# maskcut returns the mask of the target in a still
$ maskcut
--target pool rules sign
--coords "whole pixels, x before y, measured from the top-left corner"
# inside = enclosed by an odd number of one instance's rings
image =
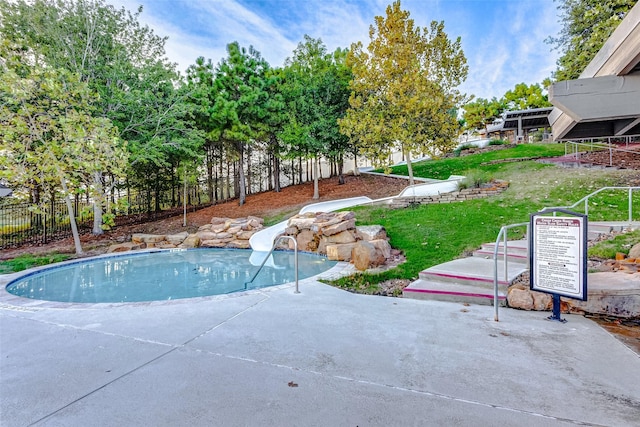
[[[530,225],[530,286],[531,290],[553,294],[553,315],[548,319],[563,321],[560,317],[560,296],[583,300],[587,299],[586,267],[587,247],[587,216],[561,209],[556,209],[531,214]],[[549,216],[549,214],[559,212],[566,216]]]

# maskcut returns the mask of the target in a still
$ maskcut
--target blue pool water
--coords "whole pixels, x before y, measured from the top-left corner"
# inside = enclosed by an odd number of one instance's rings
[[[244,250],[220,249],[196,249],[192,250],[149,252],[86,260],[49,268],[25,276],[7,285],[7,291],[18,296],[41,300],[64,302],[95,303],[134,302],[167,300],[217,295],[287,283],[295,281],[294,262],[294,252],[275,251],[251,285],[245,285],[256,271],[265,254],[259,254]],[[333,267],[336,263],[316,255],[299,252],[299,279],[314,276]]]

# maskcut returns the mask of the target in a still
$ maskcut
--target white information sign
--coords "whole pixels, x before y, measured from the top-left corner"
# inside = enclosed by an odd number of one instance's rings
[[[584,222],[584,217],[565,217],[533,216],[532,221],[532,231],[533,243],[531,262],[532,260],[532,280],[531,289],[584,300],[586,296],[585,276],[586,248]]]

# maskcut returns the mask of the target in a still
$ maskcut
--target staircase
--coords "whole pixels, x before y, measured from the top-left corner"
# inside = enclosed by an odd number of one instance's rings
[[[495,263],[493,259],[495,247],[495,243],[487,243],[473,253],[472,257],[458,259],[434,266],[420,272],[418,280],[414,281],[403,290],[403,298],[424,299],[488,305],[493,305],[494,295],[494,271]],[[506,305],[506,291],[508,287],[519,275],[528,270],[528,240],[523,240],[507,241],[507,262],[508,268],[505,278],[504,259],[504,242],[499,245],[497,256],[498,260],[498,299],[501,305]],[[626,228],[637,228],[638,224],[631,224],[624,222],[589,222],[588,236],[590,240],[595,239],[602,234],[614,231],[621,231]]]
[[[494,268],[495,264],[493,258],[495,243],[487,243],[473,253],[472,257],[458,259],[428,268],[419,273],[419,279],[407,286],[403,291],[403,298],[423,299],[492,305],[494,298]],[[498,253],[498,276],[499,300],[503,305],[506,300],[506,289],[517,277],[528,269],[528,242],[524,240],[507,242],[507,251],[508,269],[506,279],[504,271],[504,251],[501,243]]]

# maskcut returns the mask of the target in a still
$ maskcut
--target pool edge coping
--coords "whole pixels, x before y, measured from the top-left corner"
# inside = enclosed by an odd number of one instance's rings
[[[115,254],[111,253],[64,261],[58,263],[35,267],[15,273],[0,274],[0,309],[27,311],[41,309],[102,309],[111,308],[173,305],[241,297],[247,295],[284,290],[295,287],[295,282],[290,282],[278,285],[226,294],[168,300],[129,302],[93,303],[62,302],[32,299],[15,295],[7,291],[7,285],[23,277],[38,273],[45,270],[70,264],[111,257],[126,256],[122,253]],[[333,267],[317,275],[300,280],[298,284],[305,284],[311,281],[316,282],[320,279],[332,280],[352,273],[348,267],[354,267],[350,263],[338,261]],[[176,251],[175,249],[166,249],[150,248],[134,252],[141,254],[148,253]],[[177,249],[182,251],[187,249]]]

